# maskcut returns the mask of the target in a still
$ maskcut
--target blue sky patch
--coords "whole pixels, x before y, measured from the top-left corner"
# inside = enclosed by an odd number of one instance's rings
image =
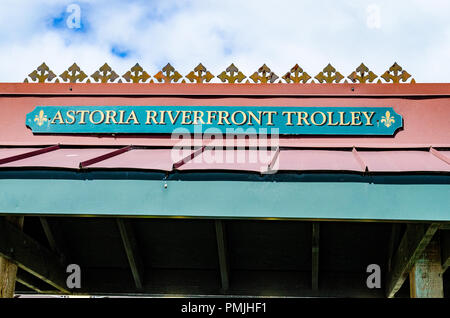
[[[121,47],[117,45],[113,45],[110,50],[112,54],[120,58],[127,58],[132,53],[131,50]]]

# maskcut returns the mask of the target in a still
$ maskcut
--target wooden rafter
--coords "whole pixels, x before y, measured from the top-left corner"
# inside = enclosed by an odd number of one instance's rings
[[[33,290],[38,293],[43,294],[55,294],[55,290],[50,286],[45,283],[40,279],[25,271],[19,269],[17,273],[16,280],[18,282],[32,290]]]
[[[50,223],[47,217],[39,217],[41,225],[48,241],[50,247],[53,252],[59,255],[62,261],[68,263],[71,257],[69,252],[64,238],[61,232],[60,228]]]
[[[137,289],[142,289],[144,284],[144,269],[143,265],[142,260],[139,253],[136,240],[135,235],[130,223],[126,220],[117,218],[117,223],[121,236],[124,247],[128,260]]]
[[[396,293],[401,287],[416,262],[423,253],[436,232],[439,228],[439,224],[435,223],[429,224],[408,224],[405,233],[402,238],[396,253],[395,254],[392,259],[392,270],[387,274],[386,296],[390,298],[394,297]]]

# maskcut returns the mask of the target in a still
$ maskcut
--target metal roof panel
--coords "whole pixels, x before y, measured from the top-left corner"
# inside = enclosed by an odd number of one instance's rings
[[[367,165],[369,171],[376,172],[450,172],[450,165],[435,156],[430,152],[426,151],[404,150],[395,150],[391,151],[358,151],[362,159]]]
[[[183,152],[179,152],[172,149],[134,149],[88,166],[90,168],[121,169],[141,169],[152,170],[171,171],[174,162],[182,159]],[[191,153],[193,151],[189,150],[187,152]],[[187,156],[185,151],[184,155]]]
[[[269,164],[275,154],[275,150],[260,150],[238,149],[228,149],[224,150],[220,149],[206,149],[205,151],[183,165],[177,169],[182,171],[191,170],[232,170],[241,171],[266,172]]]
[[[37,167],[60,168],[78,169],[80,162],[109,153],[112,149],[98,148],[76,148],[70,149],[66,148],[44,153],[30,157],[6,163],[0,165],[0,168],[11,167],[17,168],[22,167]],[[3,153],[4,149],[0,149],[0,155]],[[37,150],[38,148],[28,150]]]
[[[384,149],[374,150],[359,150],[301,149],[263,150],[251,149],[221,149],[199,148],[195,150],[182,148],[161,148],[135,149],[128,147],[119,149],[103,148],[60,148],[54,146],[43,148],[0,148],[0,168],[41,167],[79,169],[82,162],[89,162],[84,166],[90,169],[137,169],[167,171],[178,170],[182,171],[199,170],[203,171],[212,170],[245,171],[264,173],[282,171],[349,171],[364,172],[367,166],[368,172],[450,172],[450,165],[447,160],[450,156],[450,151],[436,150],[388,150]]]
[[[319,171],[321,170],[351,171],[357,171],[362,172],[364,170],[351,151],[318,150],[281,150],[278,159],[275,163],[272,169],[283,171],[311,171],[315,170]]]

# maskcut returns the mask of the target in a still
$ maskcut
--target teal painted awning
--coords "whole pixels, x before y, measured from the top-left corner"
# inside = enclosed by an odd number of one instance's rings
[[[39,214],[50,215],[171,217],[232,218],[282,218],[305,219],[386,220],[433,221],[450,221],[450,175],[441,175],[375,175],[337,174],[286,174],[266,175],[238,173],[181,173],[171,174],[130,171],[88,171],[28,170],[0,170],[0,214]]]

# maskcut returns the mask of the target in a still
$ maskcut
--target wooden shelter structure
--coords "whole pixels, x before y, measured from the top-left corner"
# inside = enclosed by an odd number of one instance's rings
[[[106,64],[89,77],[75,63],[58,76],[43,63],[21,83],[0,83],[0,296],[11,297],[16,293],[159,296],[231,296],[450,297],[450,225],[450,84],[417,83],[396,63],[379,77],[362,64],[346,78],[329,64],[313,78],[297,65],[280,77],[265,65],[248,77],[233,64],[216,77],[201,64],[184,77],[169,64],[152,77],[138,63],[121,77]],[[201,108],[226,110],[273,109],[286,112],[301,107],[318,111],[303,120],[298,119],[298,126],[311,126],[319,121],[319,114],[344,113],[346,108],[383,110],[383,116],[372,122],[368,114],[366,125],[374,130],[399,125],[392,134],[352,133],[338,134],[323,132],[282,134],[278,136],[240,135],[230,139],[195,137],[178,139],[167,133],[131,132],[95,132],[98,117],[92,116],[88,131],[74,132],[70,114],[86,114],[101,107],[122,107],[123,111],[151,105],[184,111]],[[81,271],[81,287],[72,288],[67,284],[69,264],[77,264]],[[355,111],[347,123],[341,116],[341,126],[363,126],[363,116]],[[110,108],[110,124],[127,123],[115,116],[121,112]],[[73,107],[68,117],[59,119],[56,111]],[[52,124],[59,123],[62,131],[52,131]],[[209,158],[235,158],[230,161],[216,161]],[[157,128],[157,121],[147,117],[147,121]],[[314,126],[327,126],[326,119]],[[328,126],[339,125],[330,118]],[[183,150],[174,158],[174,150]]]

